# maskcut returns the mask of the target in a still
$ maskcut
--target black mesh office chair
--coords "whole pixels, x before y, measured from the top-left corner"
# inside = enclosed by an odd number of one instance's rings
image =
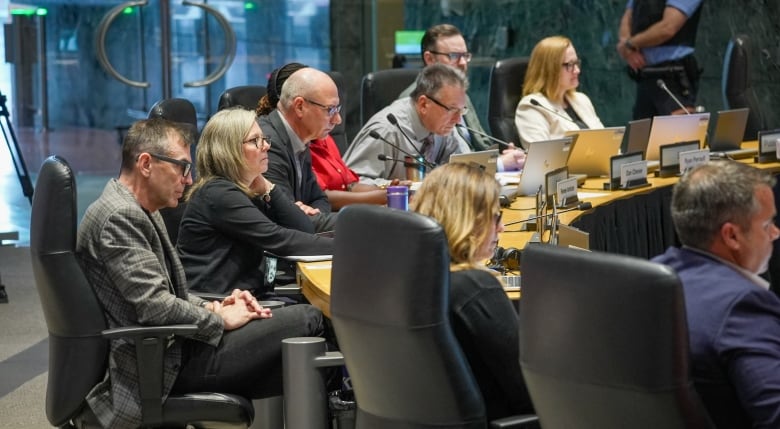
[[[218,110],[222,110],[226,108],[237,106],[242,106],[247,109],[254,111],[257,106],[258,102],[267,92],[265,86],[257,85],[246,85],[244,86],[238,86],[226,89],[220,96],[218,103]]]
[[[759,102],[752,87],[751,78],[750,57],[751,53],[749,36],[743,34],[734,36],[728,43],[724,57],[722,79],[722,93],[724,106],[727,110],[746,107],[750,109],[744,136],[744,140],[756,140],[757,132],[766,128],[766,120],[762,114]]]
[[[521,145],[514,119],[517,106],[522,97],[523,83],[529,61],[529,57],[516,57],[497,61],[491,69],[489,87],[488,121],[492,135],[499,139]]]
[[[191,144],[191,157],[194,163],[195,158],[196,144],[199,136],[196,109],[193,104],[189,100],[181,98],[172,98],[158,101],[149,111],[148,118],[161,118],[178,123],[183,124],[190,134]],[[159,210],[164,222],[171,242],[175,244],[177,240],[179,227],[180,223],[186,204],[182,197],[177,207],[167,207]],[[194,167],[192,171],[193,179],[195,175]]]
[[[414,82],[419,73],[419,69],[412,69],[403,68],[399,69],[391,69],[375,71],[364,76],[361,82],[361,98],[360,107],[361,114],[360,121],[362,127],[376,112],[387,106],[397,99],[400,94],[410,85]]]
[[[677,275],[667,267],[628,256],[583,251],[544,245],[533,245],[524,250],[522,261],[522,298],[520,302],[520,341],[521,367],[542,427],[546,429],[570,428],[587,429],[647,428],[688,429],[713,427],[689,375],[688,334],[683,292]]]
[[[72,170],[64,159],[54,156],[44,161],[37,179],[32,208],[30,247],[35,280],[49,333],[49,367],[46,397],[46,413],[50,424],[59,427],[77,427],[72,424],[85,424],[89,427],[99,427],[84,399],[93,386],[103,379],[108,361],[108,338],[133,337],[140,354],[139,361],[140,384],[146,400],[142,406],[145,425],[149,427],[184,427],[189,424],[196,428],[206,427],[245,428],[252,424],[254,413],[251,402],[240,396],[211,393],[172,395],[163,403],[161,397],[162,358],[169,335],[192,335],[197,329],[197,325],[181,325],[157,327],[132,327],[108,329],[101,307],[78,263],[75,254],[77,212],[76,201],[76,184]]]
[[[487,428],[484,402],[477,384],[450,325],[449,312],[449,257],[446,237],[440,225],[430,218],[415,213],[369,205],[352,205],[340,212],[336,227],[330,307],[331,317],[342,353],[353,384],[357,405],[356,427],[360,429],[419,428]],[[492,426],[497,427],[521,427],[522,418],[510,418],[502,423],[513,426]]]

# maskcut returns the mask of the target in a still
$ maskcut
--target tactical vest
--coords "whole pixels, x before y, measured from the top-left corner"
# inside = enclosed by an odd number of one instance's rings
[[[666,5],[666,0],[635,0],[633,4],[631,34],[633,35],[643,31],[655,23],[661,21]],[[700,5],[694,13],[687,20],[680,30],[671,38],[661,45],[686,46],[693,47],[695,44],[697,29],[702,7]]]

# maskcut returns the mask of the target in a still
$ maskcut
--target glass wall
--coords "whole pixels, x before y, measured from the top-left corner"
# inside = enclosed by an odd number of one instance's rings
[[[162,98],[179,97],[192,101],[202,122],[216,110],[218,98],[224,89],[234,86],[252,84],[265,85],[269,71],[285,62],[296,60],[324,70],[331,70],[330,0],[208,0],[202,6],[167,0],[133,0],[125,3],[101,0],[37,0],[7,23],[5,47],[10,48],[14,71],[8,91],[18,112],[14,113],[19,125],[47,129],[78,127],[106,129],[123,128],[139,117],[144,117],[153,104]]]

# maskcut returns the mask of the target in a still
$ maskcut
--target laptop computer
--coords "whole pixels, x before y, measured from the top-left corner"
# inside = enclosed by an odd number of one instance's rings
[[[742,149],[741,145],[748,118],[749,108],[741,108],[739,109],[726,110],[715,112],[708,135],[707,144],[712,152],[722,152],[734,159],[741,158],[747,158],[756,155],[757,149]]]
[[[497,160],[500,152],[496,149],[480,151],[475,152],[454,154],[450,154],[449,162],[474,163],[481,166],[486,173],[493,175],[495,175],[497,168]]]
[[[637,152],[645,153],[647,146],[650,133],[651,123],[651,118],[645,118],[643,119],[633,120],[628,122],[621,147],[621,154],[625,154]]]
[[[706,139],[707,128],[709,123],[710,113],[702,113],[683,115],[677,115],[657,116],[653,118],[647,147],[645,154],[645,159],[652,161],[658,161],[660,154],[659,147],[662,145],[687,141],[698,140],[701,147]]]
[[[518,195],[534,195],[545,182],[545,176],[548,172],[565,167],[572,149],[575,145],[572,137],[565,137],[563,138],[529,143],[526,155],[526,159],[524,167],[521,173],[518,185]]]
[[[584,174],[590,177],[597,177],[608,176],[610,171],[610,157],[619,154],[626,128],[621,126],[598,129],[588,129],[569,131],[565,132],[567,136],[578,134],[577,143],[572,149],[567,165],[570,172],[574,174]]]

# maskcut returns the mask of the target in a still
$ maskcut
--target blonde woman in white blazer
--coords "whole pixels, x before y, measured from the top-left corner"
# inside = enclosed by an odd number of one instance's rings
[[[580,67],[581,63],[570,39],[563,36],[553,36],[541,40],[533,49],[523,85],[523,97],[516,108],[515,121],[522,144],[526,148],[528,142],[546,140],[563,137],[566,131],[590,128],[603,128],[604,126],[596,113],[593,105],[588,97],[583,93],[575,91],[579,84]]]

